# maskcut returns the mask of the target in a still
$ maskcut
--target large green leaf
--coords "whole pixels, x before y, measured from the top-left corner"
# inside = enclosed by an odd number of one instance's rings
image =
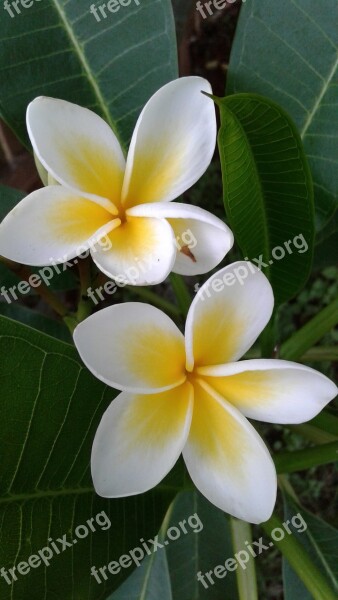
[[[34,310],[18,304],[9,304],[0,302],[0,314],[6,317],[22,323],[34,329],[38,330],[68,343],[72,342],[70,331],[64,323],[48,317]]]
[[[114,391],[96,380],[81,364],[73,347],[0,316],[0,408],[2,416],[0,438],[1,472],[0,497],[0,566],[7,570],[24,562],[41,550],[65,535],[71,546],[59,554],[55,551],[48,567],[43,565],[30,569],[29,573],[19,575],[12,585],[7,584],[4,577],[0,578],[0,597],[4,600],[54,600],[59,597],[65,600],[102,600],[119,586],[129,572],[125,568],[117,575],[108,574],[107,580],[99,584],[91,574],[91,566],[104,567],[138,545],[140,538],[152,537],[158,529],[166,509],[175,492],[168,485],[148,494],[121,500],[103,500],[93,492],[89,466],[91,445],[100,417],[114,396]],[[111,528],[103,530],[94,518],[104,510],[111,522]],[[82,539],[83,528],[77,533],[77,526],[86,524],[93,517],[96,530]],[[63,547],[58,542],[56,546],[59,550]]]
[[[99,23],[90,11],[90,5],[105,5],[99,0],[93,3],[87,3],[82,0],[44,0],[36,2],[28,9],[21,8],[21,14],[12,19],[4,10],[0,22],[0,78],[3,83],[0,94],[0,111],[4,119],[23,140],[27,141],[24,118],[27,104],[36,96],[45,95],[61,98],[86,106],[97,112],[108,121],[124,145],[128,141],[140,110],[152,93],[169,80],[177,77],[176,48],[172,10],[170,0],[155,1],[151,0],[131,1],[130,6],[121,6],[116,14],[108,11]]]
[[[307,526],[306,531],[302,532],[293,530],[293,534],[304,547],[314,562],[327,578],[333,588],[338,592],[338,531],[323,521],[297,505],[291,498],[285,496],[284,501],[285,512],[284,510],[285,520],[290,519],[299,512]],[[312,596],[290,566],[287,560],[283,559],[284,594],[285,600],[311,600]],[[299,529],[302,529],[300,520],[298,520],[299,525]]]
[[[160,596],[155,593],[160,588],[163,593],[163,600],[220,600],[224,598],[224,592],[232,600],[238,599],[235,571],[226,571],[226,578],[218,578],[211,572],[219,565],[224,566],[225,560],[232,558],[234,553],[229,522],[223,513],[212,505],[197,491],[185,491],[178,494],[170,506],[159,533],[158,538],[163,547],[159,549],[141,565],[109,600],[157,600]],[[207,571],[212,579],[213,583],[204,575]]]
[[[147,557],[122,585],[119,589],[110,596],[108,600],[173,600],[172,594],[167,559],[166,552],[158,551]]]
[[[228,93],[254,92],[268,96],[283,106],[293,118],[300,131],[310,163],[314,179],[317,222],[319,228],[323,226],[333,213],[337,203],[338,185],[337,181],[338,153],[337,133],[338,119],[338,100],[337,87],[338,59],[337,55],[338,35],[338,4],[336,0],[305,0],[284,0],[280,2],[268,0],[250,0],[242,6],[239,22],[230,62],[228,82]]]
[[[239,94],[217,100],[221,113],[221,128],[219,134],[219,145],[222,167],[225,208],[236,239],[244,256],[262,266],[273,287],[277,305],[293,297],[303,286],[311,270],[314,238],[314,217],[312,181],[300,139],[292,122],[284,110],[270,100],[254,94]],[[258,263],[261,255],[264,263]]]
[[[198,518],[193,532],[187,524],[188,534],[180,536],[178,540],[169,544],[166,548],[173,595],[173,600],[219,600],[226,597],[232,600],[237,600],[236,572],[227,571],[225,579],[219,579],[213,575],[213,585],[204,577],[204,584],[196,578],[199,572],[204,574],[219,565],[224,565],[225,560],[233,557],[234,552],[232,542],[229,520],[223,512],[212,505],[197,491],[181,492],[174,501],[164,522],[162,531],[166,531],[170,526],[176,526],[185,519],[196,514]],[[203,528],[199,532],[201,521]]]

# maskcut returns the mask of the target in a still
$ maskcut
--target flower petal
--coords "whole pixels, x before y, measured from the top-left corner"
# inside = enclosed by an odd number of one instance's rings
[[[230,364],[210,367],[204,367],[198,370],[200,375],[226,400],[235,406],[245,415],[250,418],[268,422],[283,424],[295,424],[307,421],[315,417],[337,394],[337,387],[332,381],[318,371],[297,363],[281,360],[272,360],[259,359],[257,360],[248,360]]]
[[[79,255],[121,223],[119,219],[113,219],[112,215],[98,204],[74,193],[61,186],[57,185],[37,190],[26,197],[9,213],[0,225],[0,255],[19,263],[36,266],[63,263]]]
[[[193,185],[201,176],[210,164],[215,149],[216,139],[216,120],[214,102],[201,93],[203,91],[212,93],[210,85],[205,79],[198,77],[186,77],[171,82],[160,89],[147,103],[138,120],[131,142],[127,163],[122,195],[124,206],[129,207],[150,202],[173,200]]]
[[[173,229],[177,248],[176,260],[172,270],[177,273],[184,275],[196,275],[208,272],[220,263],[233,245],[234,239],[231,230],[219,219],[207,211],[187,204],[171,203],[151,203],[136,206],[127,210],[128,215],[149,217],[166,218]]]
[[[77,326],[74,332],[74,340],[82,360],[93,374],[108,385],[124,391],[149,394],[173,388],[183,383],[186,379],[184,367],[185,359],[183,335],[171,319],[161,311],[153,306],[141,303],[126,303],[109,307],[96,313]]]
[[[187,369],[192,370],[193,366],[206,366],[225,363],[238,360],[253,344],[268,322],[272,314],[274,301],[271,285],[265,275],[250,263],[243,261],[239,261],[228,266],[214,274],[201,288],[192,303],[187,317],[186,328],[186,339]]]
[[[196,381],[194,385],[195,396],[193,418],[189,437],[183,452],[184,459],[191,477],[196,486],[207,499],[220,509],[240,519],[253,523],[259,523],[268,520],[273,510],[276,498],[277,484],[275,468],[270,455],[263,441],[253,427],[241,413],[225,401],[203,381]]]
[[[113,401],[103,416],[94,440],[91,464],[94,486],[99,495],[105,497],[121,497],[144,493],[158,484],[170,471],[178,459],[185,444],[190,429],[193,401],[193,389],[190,383],[186,383],[176,389],[153,395],[131,395],[123,392]]]
[[[89,110],[66,101],[43,97],[38,97],[27,108],[27,125],[30,138],[35,152],[42,165],[60,182],[73,190],[92,198],[101,197],[110,200],[117,205],[120,201],[125,165],[125,160],[119,143],[114,133],[105,121],[93,112]]]
[[[172,270],[177,252],[172,227],[163,219],[159,219],[136,217],[130,217],[122,226],[112,232],[109,238],[110,244],[104,247],[99,245],[92,250],[92,257],[98,268],[108,276],[123,284],[139,285],[154,285],[163,282]]]

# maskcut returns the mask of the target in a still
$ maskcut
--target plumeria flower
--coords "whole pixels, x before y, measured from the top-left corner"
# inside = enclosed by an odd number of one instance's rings
[[[215,149],[217,128],[214,103],[201,92],[210,93],[211,87],[207,81],[199,77],[188,77],[173,81],[163,87],[149,100],[137,121],[126,160],[115,134],[104,120],[89,110],[65,101],[42,97],[35,99],[29,106],[27,112],[27,127],[36,157],[56,184],[35,191],[20,202],[9,214],[0,226],[0,255],[17,262],[37,266],[65,262],[90,249],[93,259],[101,271],[113,278],[120,278],[135,285],[155,284],[164,280],[171,271],[186,275],[204,274],[218,265],[233,244],[233,234],[222,221],[206,211],[190,205],[170,202],[191,187],[207,169]],[[186,231],[194,238],[194,250],[180,243]],[[108,236],[110,243],[99,243]]]
[[[172,468],[182,452],[188,470],[195,485],[208,500],[221,509],[243,520],[255,523],[266,521],[270,517],[275,503],[277,486],[274,463],[263,441],[247,418],[282,424],[301,423],[314,417],[336,394],[337,388],[328,378],[313,369],[288,361],[272,359],[245,360],[237,362],[251,347],[270,319],[274,302],[271,285],[265,276],[250,263],[239,262],[222,269],[208,280],[198,292],[189,309],[184,336],[170,318],[153,306],[140,303],[127,303],[106,308],[90,317],[76,328],[74,335],[75,344],[84,362],[94,375],[107,384],[122,391],[105,412],[97,431],[92,452],[92,476],[96,490],[102,497],[122,497],[145,492],[158,484]],[[244,271],[247,275],[244,281],[235,275]]]

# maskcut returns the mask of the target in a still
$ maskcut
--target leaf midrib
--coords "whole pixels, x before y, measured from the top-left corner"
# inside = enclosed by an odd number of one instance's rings
[[[9,504],[22,501],[25,502],[31,500],[35,500],[43,498],[63,496],[74,495],[79,495],[91,493],[94,493],[94,487],[87,487],[85,488],[72,488],[60,490],[54,490],[38,491],[29,493],[15,494],[13,495],[0,497],[0,504]]]
[[[338,53],[332,68],[329,73],[327,79],[325,79],[320,94],[315,102],[313,107],[308,116],[300,133],[302,139],[304,139],[308,130],[312,123],[318,110],[319,110],[321,103],[329,87],[337,69],[338,65]]]
[[[87,76],[88,81],[92,88],[95,96],[103,114],[105,119],[118,137],[118,130],[116,125],[111,116],[110,112],[98,85],[94,77],[89,64],[81,46],[68,20],[64,11],[60,5],[58,0],[52,0],[61,22],[68,36],[76,54]]]
[[[226,103],[226,99],[222,104],[224,108],[229,112],[241,130],[255,170],[255,176],[256,182],[260,191],[260,196],[262,200],[260,205],[263,210],[263,220],[262,218],[263,226],[265,243],[267,255],[268,256],[270,252],[271,248],[267,225],[267,220],[264,219],[264,210],[266,206],[264,191],[259,176],[259,172],[253,152],[246,132],[241,122],[237,116]],[[270,271],[270,267],[267,267],[266,272]],[[267,212],[265,209],[265,215]]]

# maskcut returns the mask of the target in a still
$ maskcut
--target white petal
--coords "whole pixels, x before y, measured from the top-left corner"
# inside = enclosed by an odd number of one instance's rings
[[[173,229],[177,248],[176,260],[172,270],[177,273],[184,275],[194,275],[207,273],[218,265],[233,246],[234,240],[231,230],[219,219],[207,211],[197,207],[185,204],[163,202],[139,205],[127,210],[127,214],[137,216],[149,216],[167,219]]]
[[[240,519],[253,523],[259,523],[268,520],[272,513],[276,499],[277,485],[275,467],[266,446],[251,424],[234,407],[227,403],[206,384],[195,382],[194,387],[195,396],[193,418],[187,443],[183,451],[183,455],[192,480],[203,495],[218,508]]]
[[[188,382],[173,390],[149,396],[139,396],[122,393],[114,400],[104,415],[97,431],[93,446],[91,466],[94,485],[98,494],[104,497],[120,497],[143,493],[157,485],[170,471],[179,457],[185,444],[190,429],[193,401],[193,388]]]
[[[175,246],[173,230],[166,220],[140,217],[130,217],[122,226],[114,230],[108,238],[108,243],[104,247],[99,245],[92,250],[92,257],[98,268],[108,276],[123,284],[128,284],[140,286],[145,285],[155,285],[165,280],[171,271],[174,264],[177,251]]]
[[[128,156],[122,196],[126,207],[152,202],[173,200],[193,185],[201,176],[210,164],[215,149],[216,139],[216,120],[214,102],[202,94],[202,90],[211,94],[211,86],[205,79],[198,77],[186,77],[171,82],[160,89],[149,101],[139,117],[132,139]]]
[[[250,418],[268,422],[283,424],[295,424],[305,422],[315,417],[337,394],[337,386],[321,373],[304,365],[282,360],[272,360],[258,359],[211,367],[199,368],[199,372],[218,393],[226,400],[235,406],[245,415]]]
[[[271,285],[265,275],[250,263],[243,261],[239,261],[228,266],[214,274],[200,289],[192,303],[187,317],[186,328],[186,341],[187,367],[190,371],[194,365],[199,367],[225,363],[237,360],[247,352],[267,324],[272,314],[274,301]]]
[[[120,201],[125,165],[125,160],[119,143],[115,135],[106,122],[93,112],[87,109],[65,101],[44,97],[38,97],[27,108],[27,126],[30,138],[36,155],[48,172],[54,176],[56,180],[73,190],[93,199],[100,197],[108,199],[118,206]],[[110,204],[106,201],[107,209]]]
[[[0,255],[19,263],[37,266],[63,263],[82,253],[120,224],[120,220],[112,218],[112,214],[93,201],[82,197],[58,185],[39,189],[23,199],[7,216],[0,225]]]
[[[139,393],[152,393],[164,391],[176,387],[186,380],[185,369],[184,339],[182,334],[170,318],[157,308],[147,304],[133,302],[111,306],[94,314],[78,325],[74,332],[74,342],[83,361],[92,373],[98,378],[107,384],[123,391]]]

